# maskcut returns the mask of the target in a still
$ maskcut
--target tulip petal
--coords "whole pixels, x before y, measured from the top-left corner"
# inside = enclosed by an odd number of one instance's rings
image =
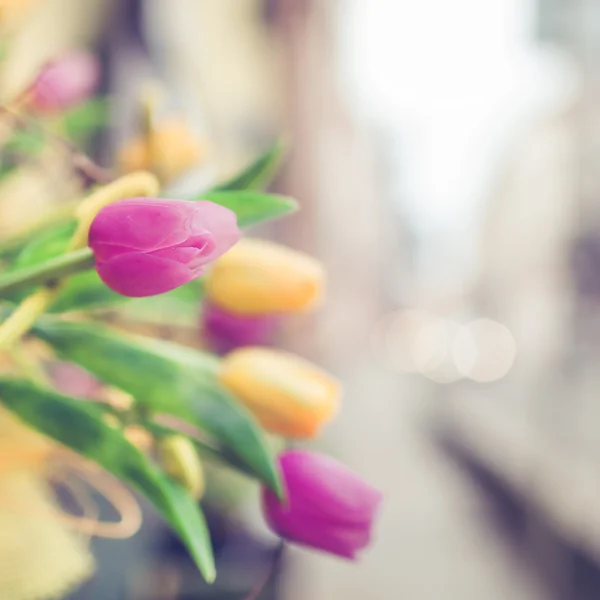
[[[237,396],[253,413],[267,430],[291,438],[299,439],[314,437],[320,428],[332,418],[339,407],[342,390],[340,384],[332,377],[309,362],[289,353],[257,347],[247,347],[233,352],[226,356],[221,365],[219,375],[221,382]]]
[[[191,271],[182,263],[150,254],[138,253],[129,253],[114,257],[104,262],[96,263],[96,269],[103,282],[115,292],[130,297],[144,297],[164,293],[189,282],[200,274]]]
[[[228,209],[209,202],[196,203],[187,201],[138,197],[121,200],[105,207],[96,216],[91,225],[88,237],[88,243],[96,259],[96,267],[103,281],[113,290],[124,295],[135,297],[159,294],[179,286],[203,274],[205,265],[231,247],[239,238],[240,232],[237,227],[235,214]],[[141,259],[142,254],[148,255],[148,259]]]
[[[261,240],[245,238],[221,259],[216,262],[208,277],[207,284],[208,295],[212,302],[229,311],[244,315],[285,313],[297,313],[314,308],[322,297],[325,284],[325,276],[322,265],[311,257],[278,244]]]
[[[381,494],[337,461],[319,454],[298,450],[290,450],[280,455],[280,463],[286,486],[286,501],[282,502],[269,490],[263,489],[263,512],[271,528],[281,536],[292,541],[350,559],[356,558],[356,553],[370,544],[372,523],[382,498]]]
[[[215,246],[211,254],[207,257],[207,261],[211,261],[222,255],[236,244],[241,239],[241,232],[237,225],[237,218],[234,212],[224,207],[209,201],[197,201],[192,203],[195,209],[192,229],[204,229],[211,233],[215,242]],[[193,237],[188,240],[192,243]]]
[[[194,212],[190,208],[190,203],[185,201],[169,201],[165,203],[159,199],[145,198],[130,198],[113,203],[102,209],[95,218],[90,228],[88,242],[98,259],[109,258],[101,254],[108,244],[140,251],[153,251],[181,244],[190,236],[188,221]]]
[[[281,505],[275,495],[269,492],[271,507],[268,511],[268,518],[269,524],[280,536],[296,543],[317,549],[349,559],[355,559],[358,551],[368,546],[371,540],[371,521],[353,525],[333,523],[311,514],[304,514],[300,511],[294,511],[292,518],[281,509]]]
[[[53,111],[64,110],[81,102],[92,95],[100,79],[100,64],[93,55],[83,52],[74,52],[58,59],[46,65],[37,78],[31,88],[32,103],[39,111]]]
[[[202,313],[202,326],[203,332],[208,339],[212,349],[219,353],[225,353],[237,348],[245,346],[261,345],[263,346],[271,344],[278,326],[278,321],[277,317],[266,315],[251,317],[240,316],[229,312],[209,302],[205,302]]]
[[[326,456],[298,450],[290,450],[280,459],[283,471],[293,470],[294,476],[287,483],[290,495],[311,506],[317,506],[321,514],[333,519],[342,519],[346,523],[362,523],[371,519],[382,499],[381,493],[367,484],[349,469],[333,459]]]

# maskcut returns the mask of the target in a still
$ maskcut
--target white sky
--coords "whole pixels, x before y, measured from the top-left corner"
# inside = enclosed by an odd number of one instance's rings
[[[498,166],[502,150],[531,115],[540,116],[546,106],[565,96],[572,88],[568,70],[557,54],[534,44],[533,0],[348,0],[350,10],[344,13],[341,38],[347,79],[357,110],[366,113],[394,132],[402,146],[403,161],[396,184],[405,200],[404,211],[423,240],[436,240],[442,253],[447,243],[466,255],[472,250],[473,234],[481,209],[487,184]]]

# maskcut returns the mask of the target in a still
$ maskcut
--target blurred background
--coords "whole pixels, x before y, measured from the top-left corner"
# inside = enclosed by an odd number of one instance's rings
[[[597,363],[600,355],[600,8],[599,0],[219,0],[41,0],[30,2],[1,43],[5,54],[0,80],[4,103],[12,99],[45,61],[68,48],[86,46],[99,54],[105,67],[104,92],[109,95],[109,127],[92,144],[99,163],[109,166],[115,151],[135,130],[140,90],[149,80],[160,86],[166,106],[191,122],[205,151],[201,166],[171,186],[172,198],[235,172],[282,134],[288,141],[290,152],[272,189],[299,198],[302,211],[257,232],[319,257],[329,271],[328,302],[316,315],[288,320],[283,345],[322,364],[346,383],[345,409],[318,444],[347,463],[386,494],[374,545],[356,565],[299,549],[286,549],[262,598],[301,600],[409,598],[413,600],[583,600],[600,598],[600,406]],[[214,590],[201,588],[183,554],[150,513],[143,531],[128,542],[97,542],[98,573],[74,598],[107,599],[241,598],[266,569],[277,545],[258,520],[255,492],[231,500],[217,496],[212,526],[223,576]],[[27,217],[3,203],[0,231]],[[57,194],[57,188],[48,182],[29,193]]]

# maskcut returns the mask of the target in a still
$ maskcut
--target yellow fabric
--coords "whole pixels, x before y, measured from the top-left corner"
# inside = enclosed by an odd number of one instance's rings
[[[92,574],[93,559],[84,539],[63,524],[58,518],[49,488],[38,474],[22,470],[15,470],[0,477],[0,597],[4,600],[48,600],[62,597]]]
[[[59,517],[60,512],[53,499],[52,491],[44,480],[42,467],[53,447],[51,442],[23,425],[9,413],[0,408],[0,599],[5,600],[42,600],[60,598],[91,575],[93,568],[93,560],[83,536],[72,531]]]

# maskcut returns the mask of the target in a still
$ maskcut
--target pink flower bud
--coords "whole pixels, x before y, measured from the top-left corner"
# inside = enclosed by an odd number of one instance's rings
[[[279,322],[277,315],[265,315],[251,316],[239,315],[228,311],[210,302],[205,302],[202,313],[202,332],[213,351],[219,354],[224,354],[240,347],[249,346],[263,346],[272,345]]]
[[[263,512],[271,528],[282,537],[291,541],[349,559],[356,559],[358,551],[368,546],[371,540],[371,531],[375,514],[382,499],[381,493],[362,480],[343,465],[328,457],[316,453],[299,450],[290,450],[280,455],[280,465],[284,479],[287,493],[286,501],[282,502],[268,489],[263,489]]]
[[[122,200],[109,205],[102,209],[95,218],[90,228],[88,242],[96,258],[96,270],[106,285],[118,293],[130,297],[141,297],[161,294],[187,283],[203,274],[205,266],[231,248],[241,238],[235,215],[231,210],[208,201],[198,202],[141,197]]]
[[[31,106],[41,112],[57,112],[73,107],[91,96],[99,83],[100,75],[100,66],[98,60],[91,54],[84,52],[73,52],[46,64],[41,71],[29,90]]]

